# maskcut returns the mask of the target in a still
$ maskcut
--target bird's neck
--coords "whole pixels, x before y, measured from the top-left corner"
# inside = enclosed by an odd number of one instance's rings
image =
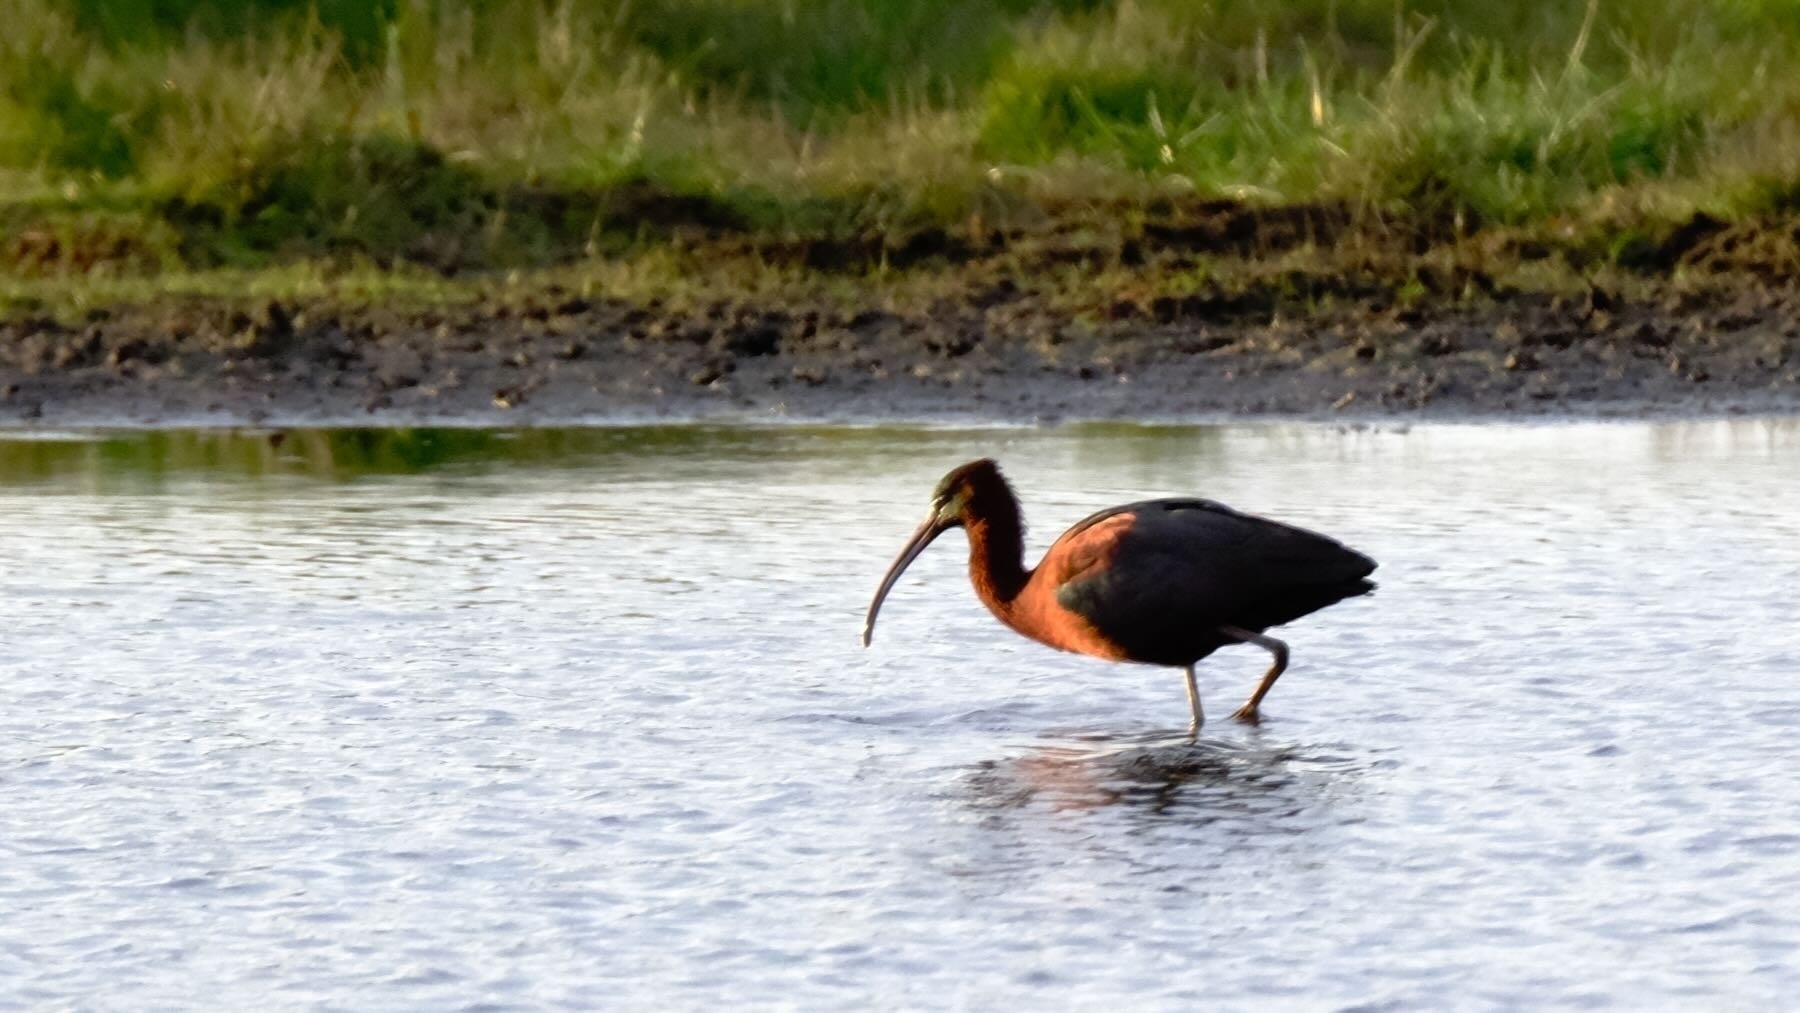
[[[1023,529],[1016,502],[1008,499],[986,504],[980,513],[965,520],[965,526],[970,544],[970,576],[978,597],[993,611],[1001,615],[1024,588],[1031,575],[1023,567]]]

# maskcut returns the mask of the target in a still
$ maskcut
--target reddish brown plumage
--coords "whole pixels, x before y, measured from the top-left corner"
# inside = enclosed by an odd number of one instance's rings
[[[1028,637],[1058,649],[1118,661],[1129,660],[1124,649],[1098,630],[1088,619],[1057,601],[1057,588],[1107,566],[1121,534],[1130,528],[1135,518],[1123,513],[1082,531],[1068,533],[1054,544],[1017,594],[1009,599],[997,593],[992,581],[977,579],[973,581],[978,598],[1007,626]],[[993,564],[987,545],[971,536],[971,575],[991,570]]]
[[[1055,648],[1107,659],[1186,667],[1195,727],[1202,719],[1191,666],[1223,645],[1249,641],[1270,650],[1277,660],[1239,716],[1254,721],[1259,701],[1286,665],[1286,646],[1261,632],[1374,587],[1365,577],[1375,568],[1373,561],[1327,537],[1197,499],[1151,500],[1102,511],[1075,525],[1053,545],[1035,570],[1023,569],[1023,529],[1016,498],[993,461],[983,459],[953,470],[936,487],[931,513],[890,568],[870,606],[863,636],[866,645],[883,599],[906,566],[941,532],[960,525],[970,537],[970,578],[979,598],[1007,627]]]

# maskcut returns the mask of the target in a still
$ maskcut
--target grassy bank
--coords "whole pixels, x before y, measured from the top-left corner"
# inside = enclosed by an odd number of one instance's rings
[[[1170,0],[632,0],[610,5],[534,0],[259,0],[0,0],[0,299],[15,304],[71,292],[133,300],[172,288],[201,294],[334,288],[370,297],[452,298],[460,280],[514,271],[578,272],[587,284],[650,286],[694,269],[694,249],[711,249],[753,286],[776,274],[877,271],[1022,248],[1056,234],[1065,250],[1100,232],[1113,261],[1131,261],[1132,243],[1183,228],[1248,229],[1199,252],[1250,253],[1269,222],[1304,234],[1279,248],[1388,240],[1399,250],[1471,243],[1578,270],[1669,271],[1685,238],[1800,212],[1800,10],[1775,0],[1497,4],[1487,0],[1218,0],[1210,5]],[[1245,217],[1223,200],[1268,212]]]

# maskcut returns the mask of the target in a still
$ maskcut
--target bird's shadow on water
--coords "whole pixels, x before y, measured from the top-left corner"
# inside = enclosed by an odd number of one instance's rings
[[[1232,820],[1291,832],[1304,826],[1296,818],[1331,795],[1361,765],[1327,748],[1276,744],[1257,732],[1247,742],[1169,731],[1135,732],[1064,730],[1045,734],[1050,741],[1033,744],[1014,756],[977,763],[964,780],[971,805],[997,814],[1026,809],[1073,813],[1117,807],[1147,816],[1177,818],[1192,822]]]
[[[1311,863],[1320,849],[1330,849],[1336,828],[1361,820],[1361,807],[1353,803],[1363,774],[1372,766],[1327,746],[1282,744],[1263,731],[1236,738],[1185,735],[1174,731],[1065,730],[1048,734],[1004,756],[963,767],[955,795],[977,837],[964,843],[948,868],[962,883],[991,883],[986,889],[1008,894],[1072,873],[1096,889],[1124,889],[1127,882],[1160,884],[1158,890],[1197,890],[1227,868],[1259,869],[1268,861]]]

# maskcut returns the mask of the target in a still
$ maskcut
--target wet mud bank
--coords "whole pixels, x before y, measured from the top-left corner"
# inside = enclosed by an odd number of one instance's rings
[[[0,425],[548,423],[593,420],[756,418],[831,421],[977,418],[1020,421],[1086,418],[1168,420],[1239,416],[1348,418],[1395,417],[1686,415],[1800,412],[1800,294],[1751,284],[1734,291],[1627,298],[1594,288],[1581,295],[1514,294],[1473,304],[1346,301],[1300,313],[1200,296],[1160,296],[1071,308],[1004,280],[908,309],[739,298],[683,307],[549,294],[413,312],[317,303],[139,305],[92,312],[82,321],[18,318],[0,324]]]

